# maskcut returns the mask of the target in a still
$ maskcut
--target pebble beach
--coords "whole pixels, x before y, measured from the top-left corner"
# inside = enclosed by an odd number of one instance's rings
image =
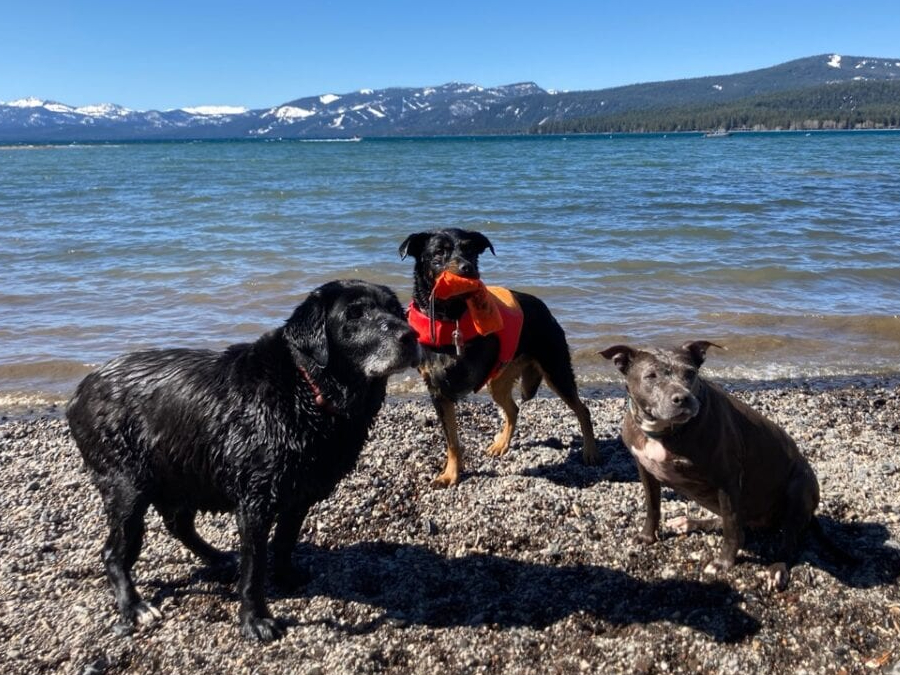
[[[582,388],[605,460],[601,467],[583,465],[575,416],[545,390],[523,406],[512,450],[499,460],[483,454],[501,423],[495,405],[484,395],[471,396],[459,408],[461,438],[467,449],[467,473],[458,487],[439,491],[429,484],[444,462],[443,440],[429,401],[424,396],[393,396],[384,406],[356,468],[306,519],[295,554],[296,563],[310,572],[309,584],[288,595],[269,588],[270,610],[288,626],[285,638],[269,645],[249,644],[238,635],[235,584],[206,569],[167,533],[151,508],[143,550],[134,572],[139,592],[163,613],[163,621],[123,639],[113,636],[114,607],[98,553],[106,534],[99,496],[84,470],[59,406],[7,413],[0,421],[0,665],[3,673],[187,673],[296,673],[300,675],[375,673],[843,673],[900,672],[900,375],[761,382],[725,382],[727,388],[778,423],[794,437],[818,474],[822,496],[818,514],[827,536],[861,560],[856,566],[840,566],[812,539],[783,593],[768,592],[764,571],[778,541],[768,533],[751,534],[734,570],[716,579],[700,573],[721,545],[721,532],[680,535],[664,530],[659,543],[645,548],[630,542],[643,520],[643,495],[632,460],[619,438],[624,388],[616,384]],[[231,515],[206,515],[197,520],[200,533],[219,548],[235,551],[238,540]],[[700,509],[663,490],[663,520]]]

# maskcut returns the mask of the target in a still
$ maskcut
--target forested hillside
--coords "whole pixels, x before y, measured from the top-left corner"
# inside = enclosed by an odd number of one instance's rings
[[[542,134],[693,131],[715,129],[779,130],[800,129],[859,129],[900,128],[900,81],[861,81],[836,83],[776,93],[748,97],[721,104],[710,103],[638,110],[549,122],[531,127],[531,133]]]

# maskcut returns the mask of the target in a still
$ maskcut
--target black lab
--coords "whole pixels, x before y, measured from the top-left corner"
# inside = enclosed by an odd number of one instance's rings
[[[121,618],[116,627],[117,634],[131,633],[135,624],[151,623],[161,616],[158,610],[143,602],[130,575],[143,543],[145,513],[151,504],[160,513],[169,532],[207,564],[225,564],[232,559],[203,540],[193,527],[197,511],[235,512],[240,541],[239,618],[241,633],[248,639],[270,641],[283,635],[283,627],[268,611],[264,595],[269,532],[275,524],[271,547],[274,582],[292,587],[302,578],[290,562],[301,525],[310,507],[330,493],[340,479],[353,468],[384,399],[388,375],[417,364],[419,349],[395,294],[387,288],[359,281],[331,281],[312,292],[283,326],[248,344],[235,344],[222,352],[182,349],[137,352],[118,357],[84,378],[68,406],[67,415],[72,435],[101,494],[110,530],[101,554]]]
[[[542,301],[533,295],[512,291],[524,315],[519,342],[512,360],[488,380],[497,365],[500,347],[498,338],[493,334],[475,336],[461,345],[423,345],[423,358],[420,367],[442,426],[447,444],[447,460],[444,470],[432,481],[436,487],[457,485],[463,468],[463,450],[458,437],[455,405],[463,396],[478,389],[486,382],[492,397],[504,413],[504,426],[487,452],[498,457],[508,451],[519,411],[512,394],[516,381],[521,382],[522,401],[531,400],[543,379],[576,414],[583,436],[582,456],[586,464],[599,464],[590,413],[579,397],[564,331]],[[478,256],[486,250],[495,251],[490,241],[482,233],[457,229],[411,234],[399,248],[401,257],[415,257],[413,308],[435,320],[460,324],[469,308],[464,295],[442,300],[434,298],[433,291],[436,280],[445,271],[470,279],[479,279]]]

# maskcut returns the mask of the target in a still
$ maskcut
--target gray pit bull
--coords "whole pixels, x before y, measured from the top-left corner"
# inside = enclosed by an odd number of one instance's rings
[[[801,536],[811,527],[816,534],[823,535],[814,514],[819,501],[819,486],[813,470],[785,431],[716,385],[699,377],[698,371],[712,342],[694,341],[676,350],[638,350],[620,344],[601,351],[627,378],[628,407],[622,430],[623,440],[635,458],[645,494],[646,520],[637,541],[646,545],[656,541],[660,518],[660,487],[661,483],[719,515],[725,540],[719,553],[703,570],[711,575],[730,569],[744,540],[744,527],[780,528],[783,532],[776,563],[768,568],[769,589],[783,590],[788,585],[790,568],[798,556]],[[683,517],[667,523],[681,533],[694,529],[711,530],[719,526],[719,519],[700,520]]]

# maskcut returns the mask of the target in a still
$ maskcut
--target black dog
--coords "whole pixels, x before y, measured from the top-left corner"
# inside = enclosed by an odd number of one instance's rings
[[[543,379],[576,414],[583,434],[583,460],[589,464],[599,463],[590,413],[579,397],[564,331],[541,300],[529,294],[513,291],[512,295],[521,307],[523,319],[519,341],[512,359],[494,375],[501,349],[499,339],[493,334],[475,336],[461,344],[436,345],[420,334],[423,345],[423,358],[420,368],[443,428],[447,444],[447,461],[444,470],[433,480],[436,486],[456,485],[463,467],[463,449],[458,438],[455,406],[458,400],[470,392],[477,391],[486,381],[492,397],[504,413],[504,426],[487,452],[498,457],[508,451],[519,409],[512,396],[513,385],[520,380],[523,401],[531,400]],[[450,322],[458,328],[469,308],[463,295],[440,301],[432,292],[436,281],[445,270],[469,279],[479,279],[478,256],[489,248],[494,253],[492,243],[482,233],[457,229],[412,234],[401,245],[399,251],[402,258],[415,257],[413,304],[409,311],[427,315],[429,320]]]
[[[200,538],[193,525],[197,511],[235,511],[240,538],[239,623],[243,636],[268,642],[284,632],[268,611],[264,596],[268,536],[275,522],[272,546],[273,577],[279,585],[292,586],[301,579],[290,560],[307,509],[330,493],[340,479],[353,468],[385,396],[388,375],[418,363],[419,348],[395,294],[387,288],[358,281],[334,281],[313,291],[282,327],[263,335],[255,343],[233,345],[223,352],[180,349],[131,353],[113,360],[82,380],[66,411],[72,434],[103,498],[110,530],[102,555],[121,618],[115,632],[126,635],[135,623],[149,623],[161,617],[159,611],[140,600],[130,574],[142,546],[144,513],[151,504],[159,511],[169,532],[208,564],[223,564],[232,559]]]

